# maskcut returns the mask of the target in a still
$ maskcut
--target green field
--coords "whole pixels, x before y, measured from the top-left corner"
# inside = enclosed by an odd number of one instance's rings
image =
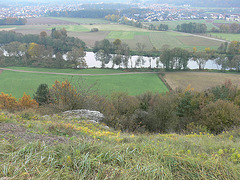
[[[66,21],[77,23],[82,24],[106,24],[110,23],[110,22],[104,19],[87,18],[74,18],[58,17],[49,17],[52,19],[56,19]]]
[[[119,75],[87,76],[76,76],[45,74],[28,73],[7,71],[3,71],[0,75],[0,91],[6,93],[10,94],[10,93],[14,96],[18,98],[22,97],[24,92],[32,96],[36,90],[39,84],[46,83],[50,86],[53,84],[55,80],[62,81],[66,79],[74,83],[82,79],[86,81],[88,84],[92,84],[97,83],[96,88],[98,88],[101,94],[109,95],[111,92],[120,91],[129,93],[129,95],[136,95],[141,94],[147,91],[158,92],[164,92],[168,91],[166,87],[158,77],[157,74],[139,74]],[[99,75],[101,70],[96,71]],[[89,73],[91,73],[95,70],[90,70]],[[107,72],[104,69],[102,73]],[[48,71],[53,72],[52,69]],[[44,71],[47,72],[46,68]]]
[[[135,33],[133,32],[127,32],[123,31],[125,32],[121,31],[113,31],[109,33],[106,38],[109,39],[134,39]]]
[[[222,33],[209,33],[209,36],[210,34],[213,38],[214,37],[230,41],[240,41],[240,34],[236,34]]]
[[[121,70],[109,69],[78,69],[63,69],[47,68],[38,68],[32,67],[34,68],[28,67],[4,67],[6,68],[19,70],[30,71],[48,72],[64,73],[79,74],[106,74],[119,73],[123,73],[125,72]]]
[[[126,32],[130,31],[133,32],[131,31],[138,32],[150,32],[149,30],[135,27],[121,24],[98,24],[94,25],[82,25],[85,27],[89,29],[94,28],[92,27],[97,28],[101,31],[126,31]]]
[[[91,30],[81,25],[59,25],[55,27],[58,29],[60,29],[64,28],[68,31],[75,32],[88,32]],[[51,27],[52,28],[47,28],[50,30],[53,28]]]
[[[195,47],[198,49],[196,50],[203,50],[207,47],[209,47],[212,49],[217,49],[220,45],[222,43],[217,41],[194,36],[193,36],[189,34],[180,33],[176,32],[153,32],[155,33],[150,33],[150,40],[153,46],[159,49],[164,45],[168,45],[172,48],[175,47],[179,47],[191,50]]]
[[[219,23],[223,24],[230,23],[228,24],[234,23],[238,23],[239,25],[240,22],[234,21],[218,20],[213,20],[213,23]]]

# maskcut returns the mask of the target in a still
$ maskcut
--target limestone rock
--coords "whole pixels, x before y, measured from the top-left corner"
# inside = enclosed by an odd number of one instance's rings
[[[62,115],[69,119],[75,118],[84,119],[88,120],[92,122],[100,122],[102,119],[103,121],[104,115],[98,111],[93,111],[84,109],[80,109],[78,110],[71,110],[63,112]]]

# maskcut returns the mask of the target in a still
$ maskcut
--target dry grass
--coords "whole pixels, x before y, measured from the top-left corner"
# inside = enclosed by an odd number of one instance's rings
[[[40,17],[38,18],[31,18],[27,19],[27,25],[37,25],[42,24],[40,25],[44,25],[48,24],[47,25],[66,24],[78,24],[74,22],[65,21],[67,20],[57,19],[44,17]]]
[[[108,34],[110,32],[104,31],[100,31],[98,32],[68,32],[68,35],[71,37],[76,37],[84,41],[88,47],[93,47],[96,41],[100,41],[105,39],[105,38]]]
[[[232,74],[220,73],[200,72],[167,72],[164,77],[168,84],[174,89],[179,88],[186,89],[186,87],[190,84],[193,89],[194,87],[195,91],[202,91],[208,88],[216,86],[222,84],[227,80],[229,79],[234,83],[232,84],[239,85],[240,83],[240,74]]]

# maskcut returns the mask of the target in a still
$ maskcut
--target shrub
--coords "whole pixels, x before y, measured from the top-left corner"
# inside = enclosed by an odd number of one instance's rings
[[[2,92],[1,91],[0,98],[0,109],[3,109],[12,110],[16,109],[18,105],[17,100],[14,96],[13,98],[12,95],[5,94]]]
[[[37,108],[39,105],[35,100],[31,99],[31,97],[25,93],[24,93],[23,97],[19,99],[18,103],[20,108],[23,109],[33,108]]]
[[[115,128],[116,129],[120,129],[124,131],[133,131],[135,130],[137,126],[134,118],[132,118],[133,114],[134,114],[135,110],[139,108],[139,102],[137,98],[132,96],[128,96],[127,93],[120,92],[116,92],[111,95],[111,98],[109,104],[107,104],[111,111],[110,111],[106,109],[104,112],[105,118],[105,122],[110,126]]]
[[[34,95],[34,100],[35,98],[36,102],[40,103],[38,104],[41,105],[49,103],[50,98],[49,93],[49,89],[47,84],[40,84],[38,87],[38,88],[35,94]]]
[[[148,111],[148,118],[143,119],[143,123],[146,127],[146,129],[152,132],[164,132],[176,130],[176,129],[178,122],[178,118],[177,118],[175,109],[176,109],[177,94],[171,93],[170,94],[164,95],[155,95],[152,99],[150,103],[151,106]]]
[[[231,102],[220,100],[215,101],[217,102],[212,102],[202,108],[200,113],[201,118],[199,122],[200,125],[203,125],[207,127],[211,132],[218,133],[222,132],[224,130],[239,126],[240,124],[240,111],[239,107]]]
[[[93,28],[92,27],[91,32],[98,32],[100,30],[97,28]]]
[[[237,91],[237,87],[232,84],[231,80],[226,80],[224,84],[219,86],[214,87],[209,90],[209,92],[213,94],[214,95],[214,99],[216,100],[220,99],[225,100],[232,100],[236,97]]]
[[[59,81],[55,81],[55,83],[49,91],[50,93],[50,97],[52,104],[56,108],[59,110],[69,110],[78,109],[79,107],[79,101],[81,101],[81,100],[77,91],[70,83],[68,80],[66,80],[60,83]]]

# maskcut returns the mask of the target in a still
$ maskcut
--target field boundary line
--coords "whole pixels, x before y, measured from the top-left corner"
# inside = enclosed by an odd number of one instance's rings
[[[18,70],[14,69],[2,68],[0,66],[0,71],[3,70],[10,71],[19,72],[28,73],[43,74],[61,75],[79,76],[104,76],[108,75],[109,76],[118,75],[122,75],[137,74],[157,74],[160,72],[131,72],[121,73],[117,73],[101,74],[81,74],[67,73],[63,73],[49,72],[33,71]]]
[[[167,80],[162,76],[164,75],[158,74],[158,76],[160,79],[165,85],[168,89],[170,91],[174,90],[173,89],[168,83]]]
[[[205,38],[206,39],[218,41],[222,42],[226,42],[230,43],[230,41],[218,39],[216,38],[204,36],[195,34],[180,32],[171,30],[171,32],[175,32],[181,34],[189,35],[197,37]]]

